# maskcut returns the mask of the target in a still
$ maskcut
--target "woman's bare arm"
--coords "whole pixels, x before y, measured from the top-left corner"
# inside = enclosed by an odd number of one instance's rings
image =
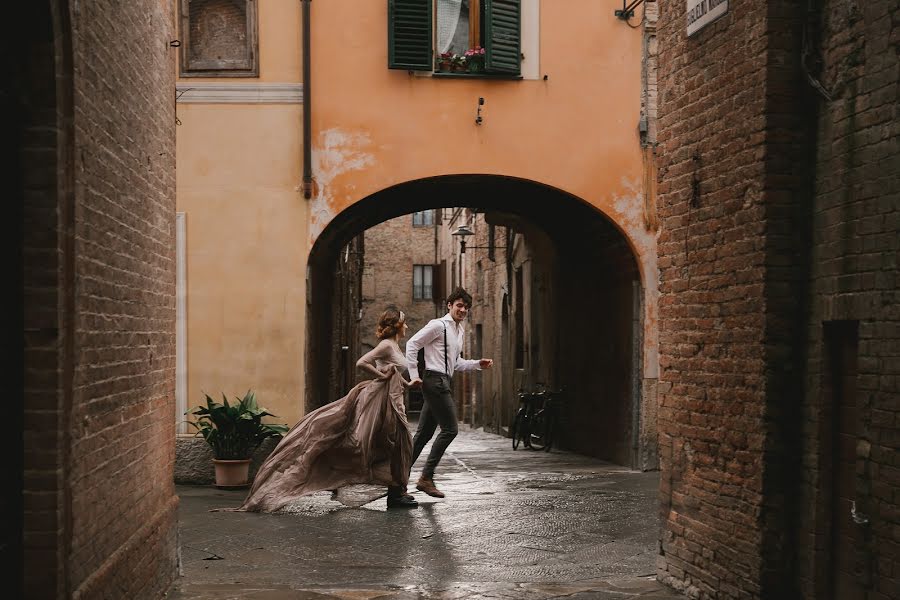
[[[376,359],[388,357],[390,349],[388,340],[383,340],[377,344],[372,350],[360,357],[355,366],[360,369],[376,378],[380,378],[386,375],[376,368]]]

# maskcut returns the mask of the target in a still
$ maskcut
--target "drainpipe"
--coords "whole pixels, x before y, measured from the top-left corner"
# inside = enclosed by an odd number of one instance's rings
[[[302,6],[302,36],[303,118],[303,172],[302,187],[304,198],[310,200],[313,186],[311,160],[311,96],[310,53],[310,0],[301,0]]]
[[[432,283],[434,286],[434,276],[440,267],[439,252],[439,234],[442,230],[443,224],[443,207],[434,209],[435,215],[433,224],[434,236],[434,257],[433,278]],[[439,309],[440,302],[433,297],[432,301],[434,309],[434,318],[438,318],[441,316]],[[445,278],[446,273],[441,273],[440,276]],[[440,212],[440,220],[438,218],[439,210]],[[442,291],[446,292],[446,288]]]

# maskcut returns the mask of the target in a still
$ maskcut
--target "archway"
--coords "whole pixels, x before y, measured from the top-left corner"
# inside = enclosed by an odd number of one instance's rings
[[[341,347],[348,345],[335,338],[335,267],[339,253],[365,229],[392,218],[426,209],[464,206],[476,208],[492,221],[530,235],[535,251],[526,270],[511,274],[510,281],[542,281],[541,285],[530,285],[527,300],[506,295],[511,306],[503,308],[504,328],[515,327],[516,318],[523,319],[522,306],[528,304],[527,324],[519,324],[518,331],[504,332],[502,346],[516,346],[514,362],[499,404],[488,411],[508,418],[511,403],[516,403],[514,387],[534,385],[537,381],[566,391],[560,440],[563,447],[629,466],[639,466],[642,440],[641,408],[643,296],[639,263],[628,240],[617,225],[589,204],[562,191],[531,181],[491,175],[457,175],[431,178],[404,183],[368,196],[336,216],[318,238],[309,256],[308,273],[306,410],[314,409],[346,392]],[[527,345],[522,343],[522,330],[529,330]]]

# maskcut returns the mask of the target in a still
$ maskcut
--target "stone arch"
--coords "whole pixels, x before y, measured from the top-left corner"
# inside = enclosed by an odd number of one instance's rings
[[[308,262],[306,373],[306,410],[310,410],[336,398],[342,391],[330,388],[328,382],[340,379],[329,372],[338,360],[331,337],[333,280],[332,269],[338,252],[367,228],[394,217],[424,209],[457,206],[468,206],[503,215],[522,226],[542,233],[560,253],[559,289],[555,293],[560,299],[554,323],[548,328],[554,344],[568,349],[578,361],[562,361],[553,368],[559,382],[579,396],[578,406],[590,413],[590,398],[604,396],[603,381],[594,378],[585,386],[590,360],[596,355],[590,344],[604,338],[604,328],[616,328],[616,341],[607,350],[623,360],[630,374],[626,385],[623,379],[617,383],[622,400],[610,425],[628,431],[619,438],[617,450],[591,448],[592,440],[614,433],[572,426],[573,448],[598,454],[622,464],[655,468],[655,422],[651,427],[641,421],[643,414],[655,414],[655,409],[644,410],[643,405],[656,400],[644,390],[648,374],[648,363],[655,366],[655,336],[645,334],[644,329],[655,322],[655,279],[651,289],[653,306],[648,310],[647,282],[656,262],[647,258],[649,252],[641,252],[623,226],[595,206],[561,190],[532,181],[493,175],[457,175],[415,180],[382,190],[358,201],[331,218],[314,239]],[[601,284],[592,277],[603,272],[603,282],[619,285],[614,304],[604,305]],[[590,422],[576,410],[568,413],[572,424]],[[583,322],[566,322],[559,316],[571,313],[573,307]],[[626,323],[613,318],[628,315]],[[579,335],[586,328],[592,332],[586,336]]]

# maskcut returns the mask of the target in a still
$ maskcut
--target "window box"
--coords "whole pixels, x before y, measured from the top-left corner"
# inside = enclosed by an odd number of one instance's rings
[[[478,73],[462,72],[443,72],[437,71],[432,74],[432,78],[447,79],[484,79],[507,80],[521,80],[524,78],[520,75],[515,75],[507,74],[482,72]]]

